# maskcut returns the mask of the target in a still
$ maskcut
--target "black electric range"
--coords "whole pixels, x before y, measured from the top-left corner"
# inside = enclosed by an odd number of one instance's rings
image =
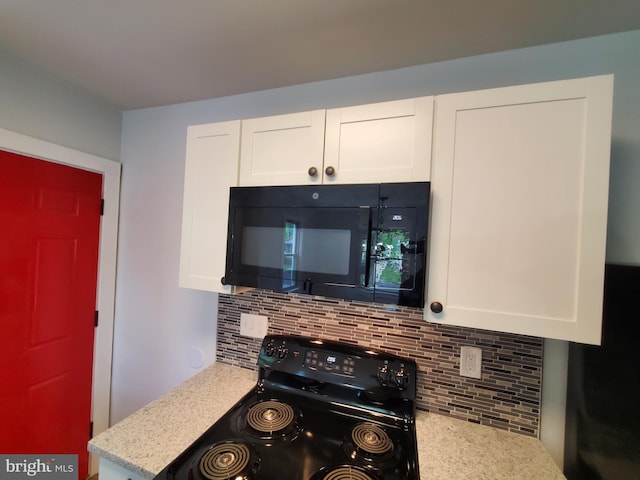
[[[301,337],[272,335],[264,338],[258,358],[259,374],[257,385],[186,450],[156,476],[157,480],[419,480],[415,424],[416,365],[413,361],[385,353],[348,344]]]

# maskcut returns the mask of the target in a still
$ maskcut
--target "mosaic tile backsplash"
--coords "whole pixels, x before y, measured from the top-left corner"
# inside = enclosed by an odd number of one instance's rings
[[[240,313],[249,313],[268,316],[268,334],[287,334],[317,337],[370,347],[414,359],[418,364],[417,395],[417,408],[530,436],[538,436],[542,369],[543,341],[539,338],[427,323],[423,318],[421,309],[366,303],[260,290],[255,290],[237,295],[219,295],[217,361],[255,370],[261,340],[240,336]],[[478,380],[459,376],[460,346],[474,346],[482,348],[482,378]]]

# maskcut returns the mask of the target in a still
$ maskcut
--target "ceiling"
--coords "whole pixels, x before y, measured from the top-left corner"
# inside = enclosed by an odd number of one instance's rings
[[[6,0],[0,0],[0,50],[47,75],[88,91],[123,109],[132,109],[198,100],[391,69],[640,28],[640,1],[636,0]]]

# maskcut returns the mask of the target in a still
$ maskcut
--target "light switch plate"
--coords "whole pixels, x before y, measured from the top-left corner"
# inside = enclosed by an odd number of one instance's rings
[[[482,348],[466,346],[462,346],[460,356],[460,375],[462,376],[479,379],[481,378],[482,354]]]
[[[240,335],[249,337],[262,339],[267,335],[268,323],[268,317],[259,315],[251,314],[241,313],[240,320]]]

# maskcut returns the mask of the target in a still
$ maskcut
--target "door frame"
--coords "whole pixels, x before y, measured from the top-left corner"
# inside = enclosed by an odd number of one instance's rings
[[[104,213],[101,220],[99,247],[96,309],[99,311],[99,325],[95,332],[92,383],[92,419],[94,436],[109,428],[110,410],[112,350],[114,316],[117,246],[121,165],[117,162],[0,128],[0,149],[36,158],[102,174],[103,182]],[[94,455],[90,455],[90,474],[98,472],[98,458]]]

